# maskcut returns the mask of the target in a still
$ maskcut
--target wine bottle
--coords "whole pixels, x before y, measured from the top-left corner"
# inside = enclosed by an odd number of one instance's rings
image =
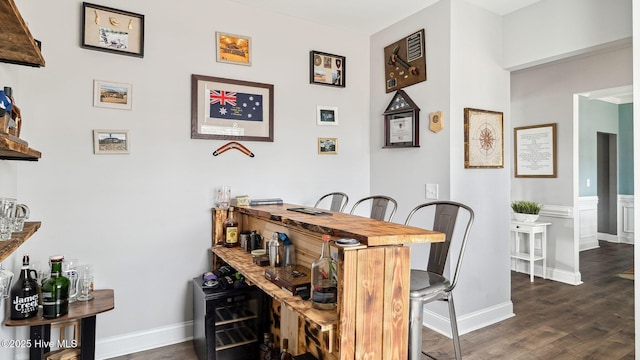
[[[56,318],[68,314],[68,298],[69,294],[70,280],[62,275],[62,263],[65,257],[61,256],[50,256],[51,270],[51,275],[42,286],[43,308],[43,318]]]
[[[311,268],[311,285],[312,289],[311,293],[312,307],[321,310],[331,310],[336,308],[337,296],[337,276],[333,262],[330,256],[329,243],[330,235],[324,234],[322,237],[322,248],[320,258],[314,261]]]
[[[16,320],[24,319],[32,317],[36,315],[38,311],[38,302],[39,298],[38,293],[38,286],[37,282],[31,274],[36,272],[35,270],[29,269],[29,255],[23,255],[23,262],[19,279],[11,289],[11,293],[10,297],[11,303],[11,319]]]
[[[225,238],[225,247],[236,247],[238,244],[238,222],[235,218],[234,213],[234,207],[229,207],[229,214],[227,218],[223,224],[223,231]]]

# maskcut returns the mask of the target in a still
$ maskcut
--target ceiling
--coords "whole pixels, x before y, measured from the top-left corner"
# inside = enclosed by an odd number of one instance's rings
[[[369,35],[377,32],[439,1],[440,0],[324,0],[313,2],[306,0],[229,0],[237,3],[274,12],[309,21],[321,23],[327,25],[346,29]],[[464,0],[470,3],[500,15],[504,15],[542,0]]]

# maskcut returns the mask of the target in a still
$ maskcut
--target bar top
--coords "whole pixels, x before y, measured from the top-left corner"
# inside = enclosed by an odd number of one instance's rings
[[[297,227],[323,234],[329,234],[333,237],[344,238],[353,238],[368,246],[398,245],[405,244],[413,244],[444,241],[445,235],[442,233],[410,226],[372,219],[360,216],[326,210],[322,210],[332,215],[313,215],[296,212],[286,209],[304,206],[289,204],[280,205],[240,206],[236,207],[239,213],[272,221],[290,227]],[[313,208],[309,206],[304,208]]]

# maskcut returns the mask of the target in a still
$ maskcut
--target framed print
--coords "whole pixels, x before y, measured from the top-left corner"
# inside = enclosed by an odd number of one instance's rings
[[[83,48],[125,55],[140,57],[144,57],[144,15],[134,13],[94,4],[83,2],[82,31],[82,39],[81,47]]]
[[[219,62],[251,66],[251,38],[247,36],[231,34],[220,32],[216,32],[216,48],[217,56],[216,60]]]
[[[191,139],[214,139],[242,141],[262,141],[273,142],[274,136],[273,85],[267,84],[199,75],[193,74],[191,96],[192,100],[191,113]]]
[[[557,177],[556,128],[557,124],[554,123],[550,124],[546,124],[514,128],[514,145],[515,177],[529,177],[552,178]]]
[[[310,51],[310,83],[324,85],[340,87],[345,87],[346,81],[346,58],[343,56],[336,55],[315,51]]]
[[[126,130],[93,130],[94,144],[94,154],[128,154],[130,149],[130,143],[129,132]]]
[[[93,107],[100,107],[116,109],[131,110],[132,106],[132,85],[130,84],[118,83],[94,80],[94,94]]]
[[[338,126],[338,108],[330,106],[317,106],[317,125],[331,125]]]
[[[337,154],[338,140],[337,138],[327,138],[319,137],[318,140],[318,154]]]
[[[503,116],[502,112],[465,108],[464,111],[464,168],[504,168],[504,147]]]

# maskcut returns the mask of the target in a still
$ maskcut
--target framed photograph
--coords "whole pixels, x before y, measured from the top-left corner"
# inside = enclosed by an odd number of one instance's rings
[[[94,80],[94,94],[93,107],[100,107],[116,109],[131,110],[132,106],[132,85],[130,84],[118,83]]]
[[[274,136],[273,85],[253,82],[212,77],[192,74],[191,139],[218,139],[230,141],[262,141],[273,142]]]
[[[549,178],[553,178],[557,177],[556,127],[556,123],[546,124],[514,128],[514,145],[515,177]]]
[[[329,125],[338,126],[338,108],[331,106],[322,106],[318,105],[317,108],[317,125]]]
[[[310,84],[316,84],[340,87],[345,87],[346,81],[346,58],[343,56],[336,55],[315,51],[310,51]]]
[[[82,31],[82,48],[138,57],[142,58],[144,55],[144,15],[134,13],[94,4],[83,2]]]
[[[247,36],[226,33],[220,32],[216,32],[216,43],[217,61],[219,62],[251,66],[251,38]]]
[[[337,154],[338,148],[338,139],[336,138],[325,138],[322,137],[318,138],[318,154]]]
[[[94,144],[94,154],[128,154],[130,149],[130,139],[128,130],[93,130]]]
[[[464,168],[504,168],[504,143],[503,120],[503,113],[499,112],[469,108],[464,108]]]

